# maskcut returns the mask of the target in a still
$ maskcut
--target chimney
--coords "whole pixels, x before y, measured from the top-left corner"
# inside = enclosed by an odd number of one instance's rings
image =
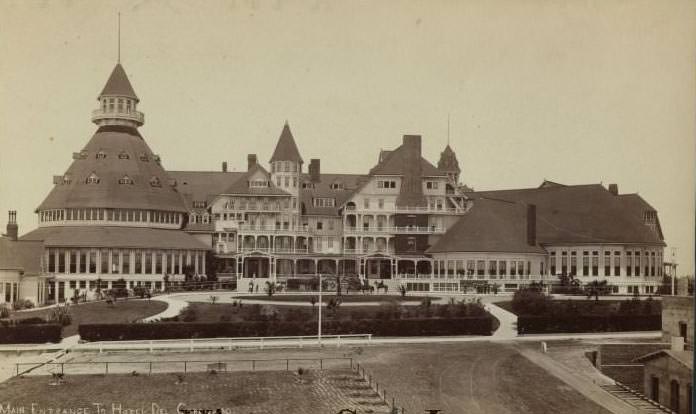
[[[222,162],[222,172],[228,172],[228,165],[226,161]]]
[[[320,159],[311,159],[309,164],[308,171],[310,178],[313,183],[316,183],[320,182]]]
[[[10,209],[8,216],[8,221],[6,229],[6,236],[10,238],[11,240],[16,241],[18,237],[18,226],[16,222],[16,211]]]
[[[671,350],[674,351],[684,351],[685,349],[685,344],[684,337],[678,336],[680,337],[672,336],[671,339]]]
[[[609,184],[608,189],[609,192],[614,195],[618,195],[618,185],[616,184]]]
[[[247,167],[248,165],[247,171],[251,170],[257,163],[257,158],[256,154],[248,154],[247,159]]]
[[[419,156],[421,155],[421,135],[403,135],[403,146],[410,148],[409,153],[413,152]]]
[[[537,244],[537,234],[536,218],[537,220],[536,213],[536,204],[528,204],[527,207],[527,241],[528,245],[533,246]]]
[[[402,163],[403,177],[399,195],[396,200],[397,206],[420,207],[426,207],[427,203],[422,190],[422,185],[421,142],[421,135],[404,135],[402,145],[400,151],[402,151]]]

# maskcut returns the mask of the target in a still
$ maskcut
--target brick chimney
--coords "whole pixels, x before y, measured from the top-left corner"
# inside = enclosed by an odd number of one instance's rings
[[[18,238],[18,226],[16,222],[16,211],[10,210],[8,213],[8,221],[6,229],[6,236],[15,242]]]
[[[257,163],[257,155],[255,154],[248,154],[247,159],[247,171],[250,171]]]
[[[422,207],[427,205],[422,189],[422,175],[421,152],[421,135],[404,135],[402,147],[400,151],[402,151],[402,163],[403,177],[399,196],[397,198],[396,202],[398,206]]]
[[[313,183],[316,183],[320,182],[320,159],[311,159],[309,164],[308,171],[310,178]]]
[[[536,211],[536,204],[528,204],[527,207],[527,241],[528,245],[533,246],[537,245],[537,227],[536,222],[537,218]]]
[[[226,161],[222,162],[222,172],[228,172],[228,165]]]
[[[608,191],[612,194],[616,196],[617,194],[618,196],[618,185],[616,184],[609,184],[608,187]]]

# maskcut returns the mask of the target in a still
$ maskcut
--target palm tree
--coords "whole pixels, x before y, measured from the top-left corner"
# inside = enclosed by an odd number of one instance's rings
[[[588,298],[588,299],[595,295],[595,301],[598,301],[598,296],[605,294],[608,288],[608,284],[607,280],[603,280],[599,281],[595,280],[585,285],[585,292]]]

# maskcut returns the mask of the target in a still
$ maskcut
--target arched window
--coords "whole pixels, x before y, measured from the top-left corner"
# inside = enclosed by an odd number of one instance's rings
[[[121,151],[119,154],[118,158],[121,159],[129,159],[129,155],[125,151]]]
[[[150,180],[150,185],[154,187],[161,187],[161,182],[159,178],[155,176],[153,176]]]
[[[70,184],[71,182],[71,176],[69,174],[65,174],[63,177],[63,184]]]
[[[95,172],[92,172],[86,179],[86,184],[98,184],[100,181],[99,177],[97,176]]]
[[[127,175],[124,175],[123,177],[119,179],[119,184],[132,184],[134,183],[132,179]]]

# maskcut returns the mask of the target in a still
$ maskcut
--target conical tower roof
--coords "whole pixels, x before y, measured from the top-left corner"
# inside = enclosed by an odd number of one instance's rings
[[[270,162],[281,161],[293,161],[299,163],[303,163],[303,162],[293,136],[290,130],[288,123],[286,122],[284,126],[271,159]]]
[[[183,212],[187,211],[181,196],[170,183],[169,177],[136,128],[128,126],[106,125],[99,128],[81,152],[75,154],[74,160],[63,177],[54,187],[39,207],[38,210],[69,208],[121,208]],[[96,183],[87,183],[90,177],[99,181]]]
[[[455,152],[452,149],[449,144],[448,144],[442,153],[438,162],[438,169],[444,172],[461,172]]]
[[[132,98],[138,101],[138,98],[126,74],[124,69],[120,63],[117,63],[106,83],[99,97],[107,95],[110,96],[120,96]]]

